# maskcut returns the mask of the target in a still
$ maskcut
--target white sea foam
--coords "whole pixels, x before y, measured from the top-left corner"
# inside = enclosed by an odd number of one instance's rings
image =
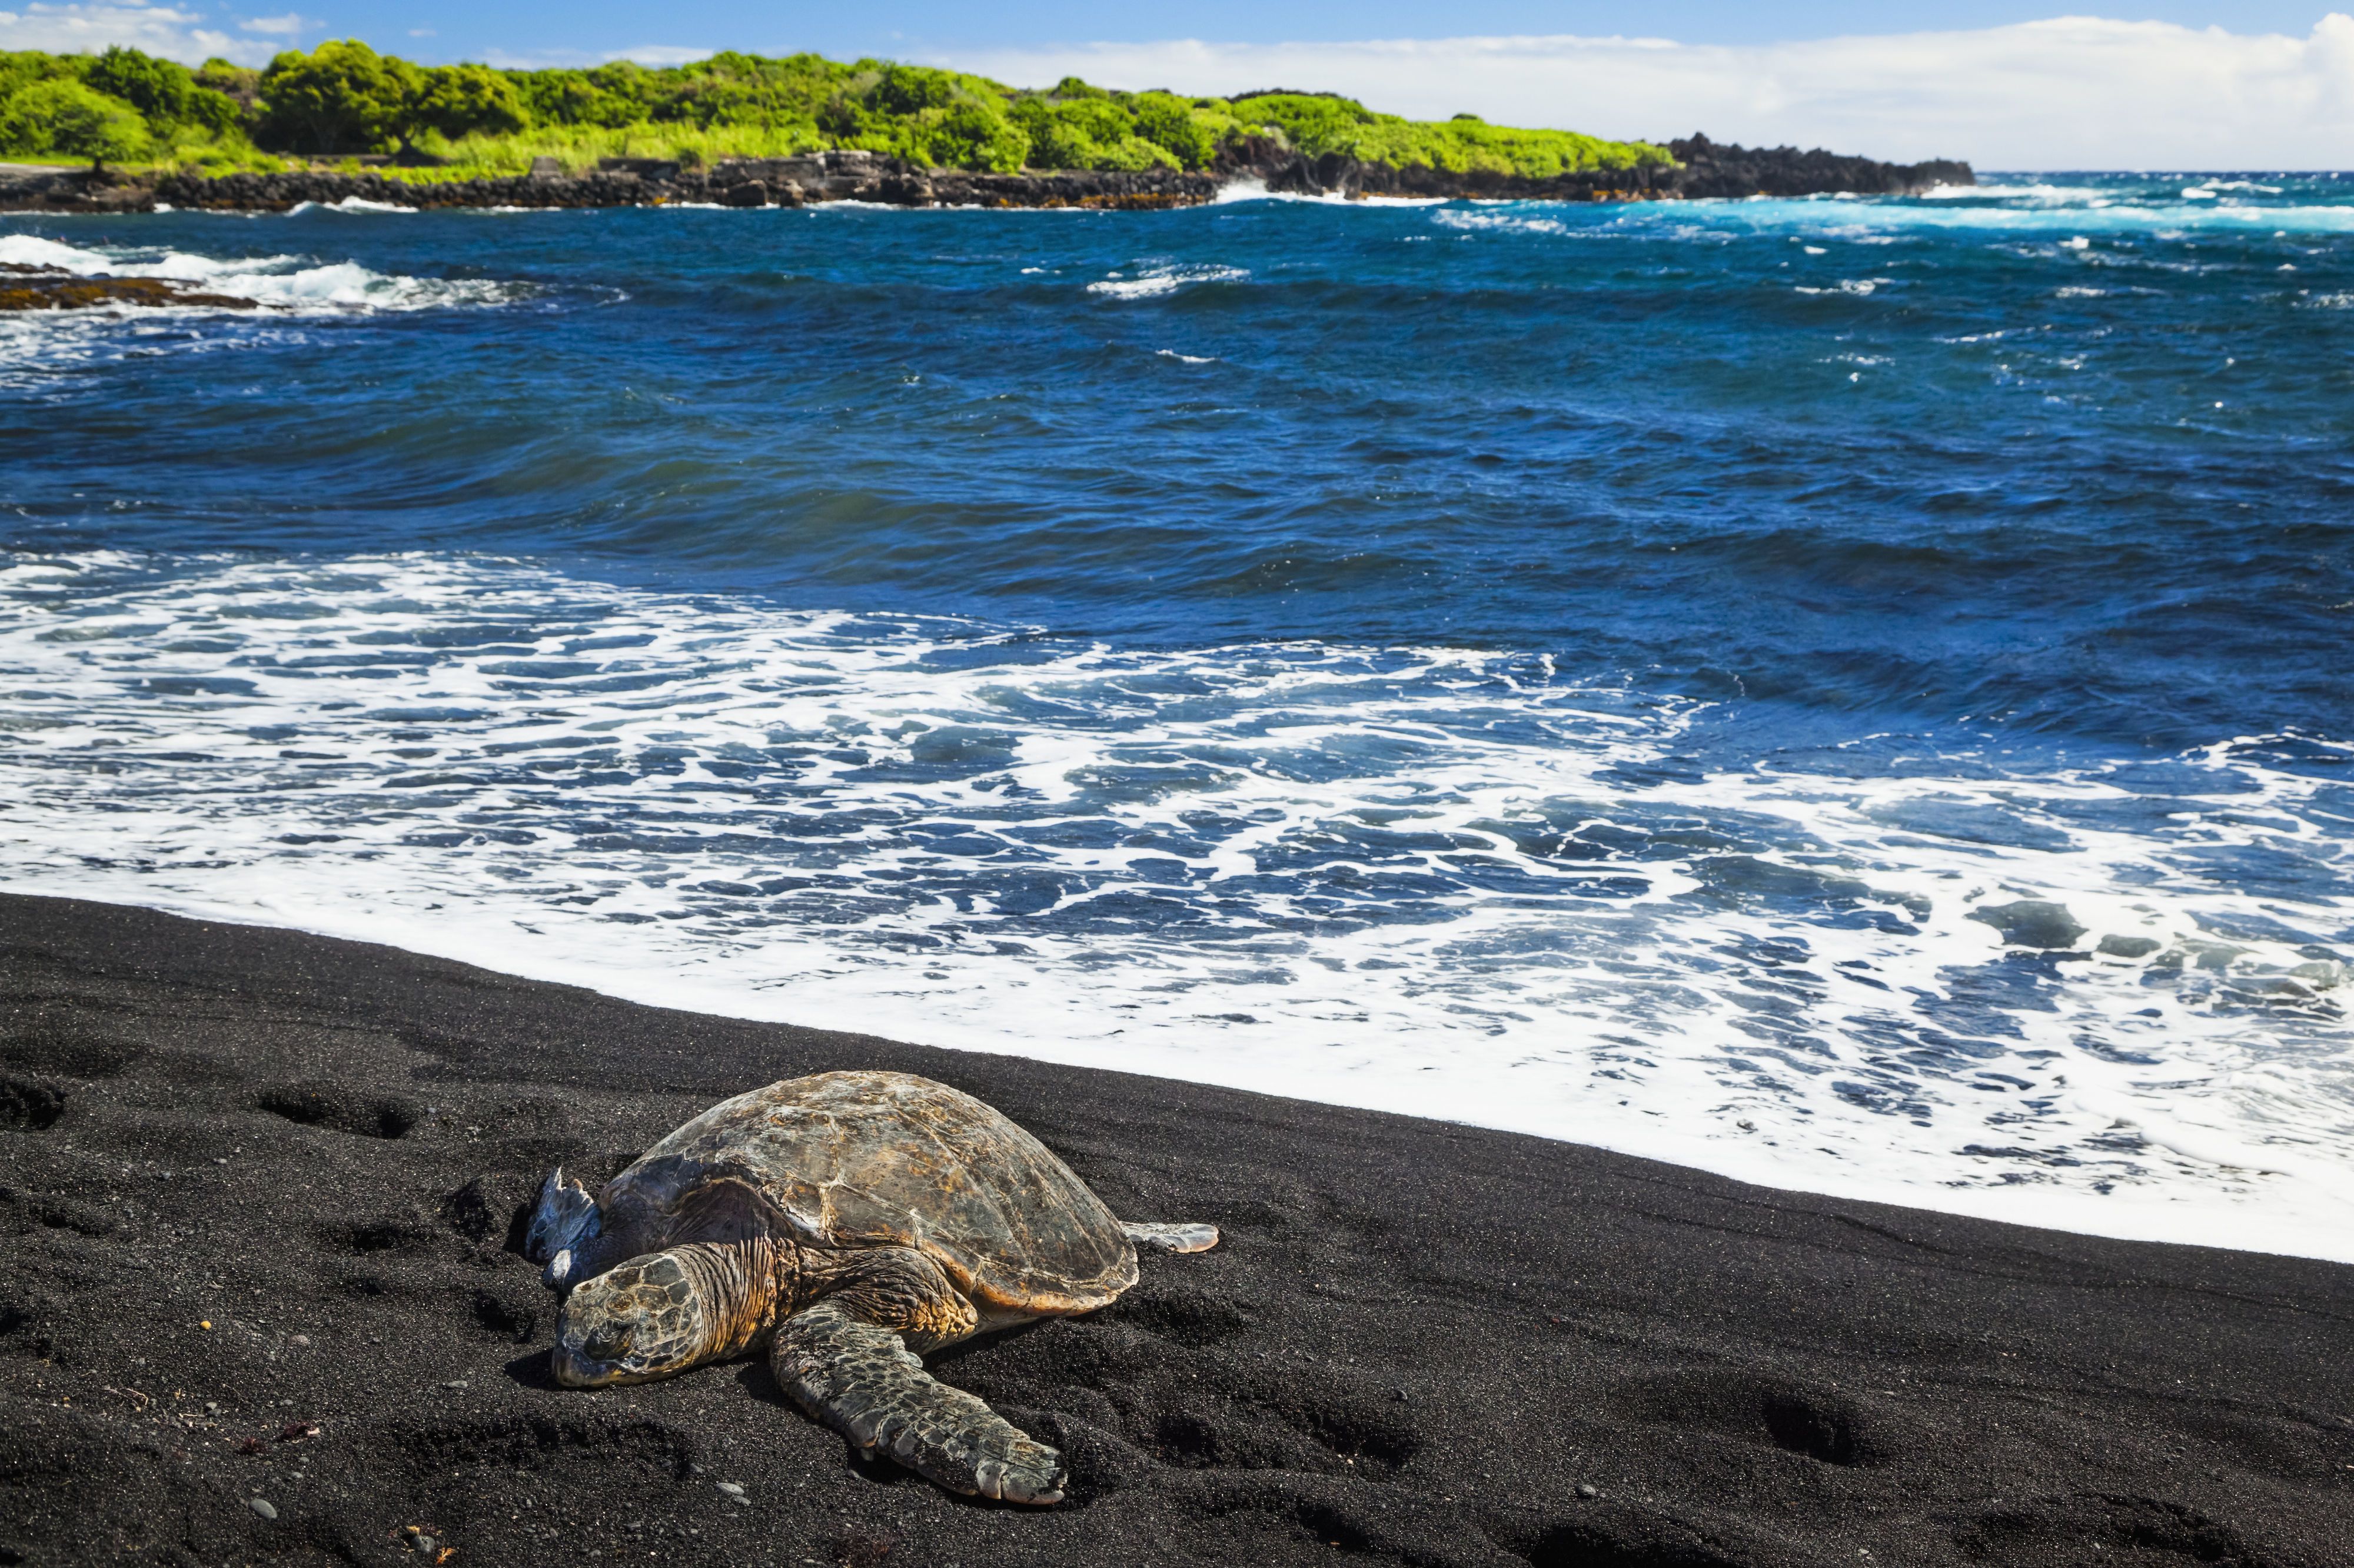
[[[1273,192],[1260,179],[1247,178],[1229,181],[1217,187],[1212,197],[1213,204],[1261,201],[1316,203],[1361,207],[1442,207],[1455,198],[1364,195],[1352,196],[1339,191],[1317,193]]]
[[[289,216],[311,212],[337,212],[355,214],[414,214],[419,209],[409,206],[369,200],[354,196],[348,196],[332,203],[305,201],[295,204],[288,209]]]
[[[1543,214],[1542,209],[1532,207],[1528,211],[1476,207],[1449,207],[1433,212],[1431,220],[1443,227],[1465,232],[1517,233],[1561,235],[1569,231],[1565,223]]]
[[[2354,232],[2354,204],[2316,203],[2268,206],[2240,198],[2238,190],[2272,195],[2270,188],[2240,182],[2218,182],[2177,195],[2105,193],[2068,187],[1942,187],[1917,200],[1835,200],[1826,197],[1759,197],[1717,201],[1630,203],[1598,211],[1580,204],[1527,202],[1448,206],[1431,213],[1432,223],[1453,230],[1555,234],[1576,239],[1622,234],[1644,238],[1721,242],[1746,235],[1783,235],[1797,238],[1886,244],[1919,230],[1983,230],[1992,234],[2058,235],[2073,249],[2105,236],[2181,238],[2206,232],[2333,235]]]
[[[1132,277],[1120,272],[1086,285],[1086,292],[1120,299],[1150,298],[1171,294],[1189,285],[1209,282],[1245,281],[1251,274],[1245,269],[1221,265],[1156,262],[1139,269]]]
[[[158,277],[200,291],[255,302],[270,309],[260,312],[228,307],[106,305],[72,311],[20,313],[0,318],[0,386],[24,385],[134,353],[206,351],[245,346],[299,334],[303,321],[499,304],[521,296],[515,286],[483,280],[439,280],[378,273],[356,263],[284,254],[221,259],[157,247],[79,247],[26,233],[0,233],[0,261],[55,269],[82,276]]]
[[[1924,200],[2030,200],[2055,203],[2075,203],[2101,199],[2111,194],[2098,187],[2058,185],[2039,182],[2025,185],[1987,184],[1968,185],[1938,185],[1921,194]]]
[[[434,280],[378,273],[352,262],[323,262],[311,257],[282,254],[259,257],[217,258],[153,247],[76,247],[27,233],[0,234],[0,261],[55,269],[83,276],[110,275],[161,278],[207,291],[297,310],[398,311],[499,302],[514,295],[511,287],[482,280]]]
[[[1712,769],[1690,761],[1708,709],[1562,675],[1543,657],[1305,643],[1137,653],[912,618],[815,614],[580,582],[520,565],[421,556],[299,564],[13,556],[0,569],[0,873],[10,885],[366,938],[663,1003],[1208,1081],[1575,1139],[1761,1181],[2098,1232],[2354,1258],[2354,1080],[2334,950],[2354,922],[2344,795],[2251,739],[2139,766],[2016,767],[1873,737],[1837,762]],[[2005,948],[1996,926],[2041,901],[2084,927],[2057,956]]]

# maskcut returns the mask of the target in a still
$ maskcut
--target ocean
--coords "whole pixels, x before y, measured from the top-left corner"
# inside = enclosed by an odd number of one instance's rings
[[[2018,175],[1923,197],[1602,206],[1235,199],[1162,215],[877,208],[0,217],[0,261],[169,276],[272,308],[0,317],[0,876],[5,885],[381,941],[650,1001],[1298,1096],[1593,1143],[1762,1182],[2094,1233],[2354,1259],[2354,176]]]

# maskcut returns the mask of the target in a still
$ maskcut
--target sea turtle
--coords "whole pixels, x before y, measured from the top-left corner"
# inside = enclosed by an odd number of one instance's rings
[[[1204,1251],[1219,1239],[1209,1224],[1123,1224],[1058,1157],[998,1111],[949,1086],[899,1072],[833,1072],[772,1084],[717,1104],[668,1135],[592,1197],[557,1169],[546,1179],[525,1246],[552,1288],[565,1292],[551,1362],[558,1383],[585,1388],[663,1378],[699,1364],[768,1351],[779,1385],[811,1415],[954,1491],[1047,1505],[1063,1497],[1060,1454],[1013,1427],[973,1396],[934,1381],[918,1357],[981,1332],[1104,1307],[1137,1280],[1136,1245],[1173,1252]]]

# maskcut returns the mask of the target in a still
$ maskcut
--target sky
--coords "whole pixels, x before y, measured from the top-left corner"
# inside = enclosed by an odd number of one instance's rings
[[[1349,92],[1378,109],[1426,118],[1476,111],[1490,121],[1661,140],[1700,130],[1722,141],[1825,147],[1898,160],[1950,155],[1997,170],[2354,168],[2354,17],[2288,0],[2149,0],[2128,8],[2074,14],[2035,0],[1953,0],[1900,7],[1847,0],[1799,5],[1764,0],[1653,0],[1645,5],[1462,0],[1439,7],[1383,0],[1286,5],[1198,0],[1180,11],[1051,0],[987,8],[933,0],[874,0],[861,6],[678,0],[656,9],[595,0],[484,6],[451,0],[326,0],[282,13],[207,0],[162,5],[0,3],[0,48],[92,48],[122,42],[193,62],[214,53],[257,65],[280,49],[346,36],[430,63],[474,58],[507,65],[689,59],[718,48],[885,57],[971,69],[1019,85],[1043,85],[1070,72],[1109,86],[1225,93],[1271,86]]]

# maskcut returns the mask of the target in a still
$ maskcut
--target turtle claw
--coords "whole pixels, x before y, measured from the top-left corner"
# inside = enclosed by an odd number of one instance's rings
[[[1217,1245],[1221,1235],[1216,1226],[1197,1223],[1128,1223],[1121,1227],[1134,1246],[1175,1254],[1192,1253],[1208,1250]]]
[[[1063,1500],[1065,1474],[1059,1452],[1049,1446],[1023,1437],[1011,1446],[1006,1457],[983,1459],[976,1468],[977,1489],[981,1495],[1013,1503],[1049,1506]]]
[[[578,1248],[599,1232],[596,1202],[578,1181],[567,1181],[560,1166],[552,1171],[543,1182],[538,1203],[525,1237],[524,1251],[527,1260],[546,1265],[542,1278],[550,1287],[560,1291],[568,1284]]]

